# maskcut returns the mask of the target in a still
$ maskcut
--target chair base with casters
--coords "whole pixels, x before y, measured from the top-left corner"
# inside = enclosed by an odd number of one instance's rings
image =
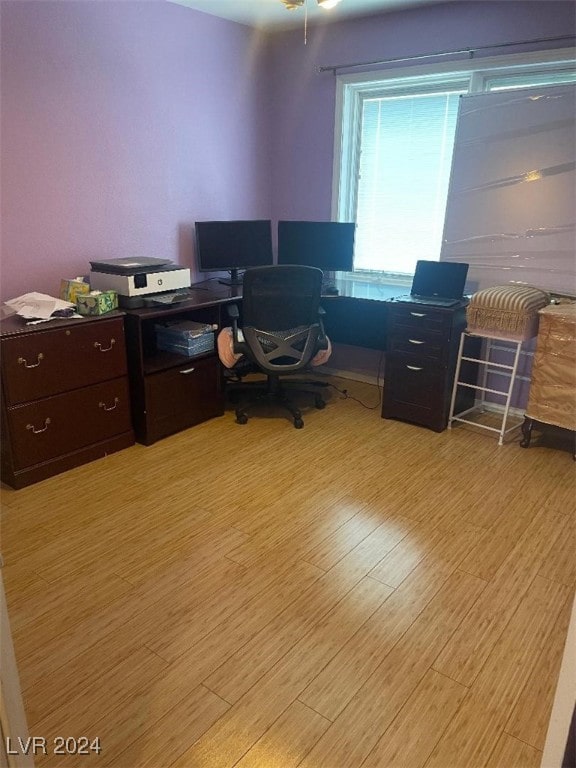
[[[277,375],[269,374],[265,381],[249,382],[230,385],[230,400],[235,406],[236,423],[245,425],[248,421],[247,409],[252,405],[266,403],[280,406],[287,410],[292,416],[294,427],[298,429],[302,428],[304,424],[301,411],[287,393],[291,390],[298,393],[307,393],[313,395],[315,408],[320,410],[326,407],[326,403],[317,389],[324,386],[324,382],[306,382],[299,380],[290,381],[282,380]],[[245,393],[249,396],[238,403],[239,398]]]

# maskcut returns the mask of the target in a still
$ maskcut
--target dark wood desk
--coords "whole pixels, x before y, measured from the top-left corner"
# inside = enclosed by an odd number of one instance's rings
[[[189,298],[175,305],[126,310],[125,323],[133,422],[137,441],[147,444],[216,416],[224,413],[224,399],[222,373],[216,350],[190,358],[160,350],[156,346],[155,324],[168,320],[190,320],[212,324],[220,328],[230,324],[226,310],[228,304],[241,300],[243,288],[223,285],[214,278],[192,286]],[[380,349],[384,349],[387,305],[386,301],[343,295],[323,297],[322,302],[326,312],[326,330],[333,342]],[[357,290],[353,281],[347,280],[348,290]]]

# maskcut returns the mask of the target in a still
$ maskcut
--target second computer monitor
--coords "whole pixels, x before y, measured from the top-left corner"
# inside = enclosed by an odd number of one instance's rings
[[[324,271],[332,272],[337,271],[352,271],[353,267],[355,224],[344,222],[288,221],[278,221],[278,264],[292,264],[317,267]]]
[[[221,220],[219,221],[203,221],[195,223],[196,243],[196,252],[199,270],[203,272],[229,271],[231,275],[230,280],[220,279],[222,283],[236,285],[241,284],[239,272],[247,268],[273,264],[271,220]]]

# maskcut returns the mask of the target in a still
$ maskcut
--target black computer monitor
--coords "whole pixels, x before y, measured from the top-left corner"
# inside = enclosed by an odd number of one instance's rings
[[[355,224],[344,222],[289,221],[278,221],[278,264],[293,264],[317,267],[324,271],[353,271]]]
[[[195,223],[196,249],[199,270],[204,272],[229,271],[231,275],[230,279],[221,279],[220,282],[230,285],[240,285],[239,271],[250,267],[270,265],[273,263],[271,220],[241,220],[227,221],[204,221]]]

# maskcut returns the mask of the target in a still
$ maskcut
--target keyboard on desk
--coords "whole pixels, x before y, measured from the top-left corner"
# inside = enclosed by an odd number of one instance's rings
[[[166,292],[157,294],[153,294],[143,297],[147,306],[171,306],[191,298],[190,289],[182,289],[172,292]]]
[[[461,299],[452,299],[436,297],[428,297],[413,295],[402,297],[395,299],[411,303],[442,307],[451,307],[460,303]]]

